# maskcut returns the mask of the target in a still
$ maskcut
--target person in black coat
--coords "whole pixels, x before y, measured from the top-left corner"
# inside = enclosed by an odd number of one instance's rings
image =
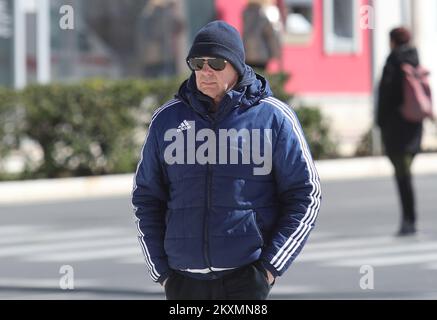
[[[420,152],[421,148],[422,130],[422,122],[414,123],[408,121],[404,119],[401,113],[401,106],[403,102],[403,79],[404,75],[401,69],[401,64],[406,63],[415,67],[420,64],[417,51],[410,43],[411,39],[411,34],[406,28],[400,27],[390,31],[390,42],[391,52],[387,59],[385,64],[381,81],[379,87],[377,121],[378,126],[381,128],[382,140],[385,148],[385,152],[393,165],[395,170],[395,176],[402,206],[402,218],[398,236],[409,235],[416,233],[416,216],[414,192],[412,182],[411,166],[415,155]]]

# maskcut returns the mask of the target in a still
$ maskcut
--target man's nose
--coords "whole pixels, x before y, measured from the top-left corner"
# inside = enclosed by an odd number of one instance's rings
[[[209,65],[207,62],[204,62],[203,67],[201,70],[202,72],[207,73],[212,73],[214,71]]]

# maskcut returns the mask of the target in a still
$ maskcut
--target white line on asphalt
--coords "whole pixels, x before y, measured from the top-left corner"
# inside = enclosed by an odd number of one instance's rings
[[[28,288],[57,288],[61,289],[59,285],[60,278],[55,277],[47,279],[29,278],[0,278],[0,287]],[[75,280],[74,283],[76,288],[87,286],[94,286],[99,284],[99,281],[91,279],[82,279],[80,280]]]
[[[426,253],[424,254],[414,254],[398,256],[390,257],[379,257],[375,258],[369,257],[370,258],[347,259],[341,259],[337,261],[324,263],[325,266],[356,267],[364,265],[379,266],[388,266],[421,263],[429,262],[433,261],[437,261],[437,253]]]
[[[321,288],[322,287],[310,286],[303,286],[291,285],[293,286],[287,285],[274,285],[271,292],[273,294],[289,294],[316,293],[327,292]]]
[[[432,242],[414,243],[407,244],[391,245],[382,247],[379,245],[373,248],[368,246],[366,247],[348,249],[332,250],[325,250],[318,252],[303,252],[302,255],[297,258],[297,261],[301,262],[305,262],[321,260],[327,260],[339,258],[345,258],[357,256],[381,255],[382,254],[393,254],[414,251],[412,252],[426,251],[430,250],[435,251],[437,248],[437,241]]]
[[[31,261],[45,262],[60,261],[68,262],[79,261],[84,261],[101,259],[116,258],[130,256],[141,256],[142,254],[140,247],[138,245],[127,248],[113,248],[83,252],[59,254],[46,254],[35,256],[30,256],[26,257],[26,260]]]
[[[338,247],[342,248],[345,247],[361,247],[366,245],[381,244],[395,244],[403,242],[399,240],[389,236],[383,236],[379,237],[373,237],[351,238],[337,239],[334,241],[325,242],[327,241],[313,242],[309,242],[304,249],[306,253],[307,252],[318,249],[326,249]]]
[[[22,233],[21,234],[28,232],[29,230],[36,229],[36,227],[34,226],[14,225],[7,225],[3,226],[0,226],[0,237],[4,236],[8,237],[7,236],[11,235],[16,234]]]
[[[127,264],[144,264],[145,262],[144,256],[136,256],[134,257],[127,257],[117,261],[120,263]]]
[[[61,229],[49,230],[51,229],[43,230],[29,230],[25,232],[19,232],[21,233],[7,236],[0,236],[0,245],[22,243],[28,243],[43,242],[49,240],[69,240],[90,238],[107,237],[112,238],[115,236],[120,236],[124,235],[129,238],[129,234],[124,229],[118,228],[97,228],[93,229],[70,229],[62,231]],[[136,235],[132,232],[131,236],[135,239]]]
[[[70,252],[76,250],[80,250],[79,254],[82,254],[97,247],[118,246],[123,246],[127,248],[134,247],[139,250],[138,244],[135,238],[125,238],[127,237],[119,238],[115,237],[110,239],[90,240],[83,241],[65,242],[46,244],[39,244],[23,245],[4,247],[0,249],[0,257],[9,256],[17,256],[25,254],[31,254],[49,252],[53,253],[55,251],[62,251],[61,254],[68,250]]]
[[[311,233],[310,238],[310,240],[322,240],[331,239],[337,235],[335,233],[327,232],[322,232],[315,230],[314,233]]]

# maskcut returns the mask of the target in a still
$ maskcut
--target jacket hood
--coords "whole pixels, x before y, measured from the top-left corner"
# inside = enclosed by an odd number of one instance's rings
[[[272,95],[272,93],[268,82],[263,76],[256,74],[250,66],[246,65],[245,67],[245,71],[237,84],[225,95],[220,103],[217,114],[225,115],[232,107],[248,108],[254,105],[260,100]],[[197,89],[195,74],[194,71],[189,78],[182,83],[176,96],[176,98],[180,99],[193,108],[199,113],[206,116],[214,104],[213,99],[205,95]]]
[[[393,49],[389,57],[393,62],[393,63],[398,64],[407,63],[412,65],[416,67],[419,63],[419,59],[417,49],[413,47],[407,45],[403,45]]]

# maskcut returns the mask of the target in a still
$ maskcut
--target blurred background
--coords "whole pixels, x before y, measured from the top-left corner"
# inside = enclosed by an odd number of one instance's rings
[[[189,74],[184,58],[197,30],[211,20],[222,19],[230,23],[243,33],[243,15],[249,0],[94,0],[90,1],[76,0],[0,0],[0,68],[2,135],[0,174],[6,179],[16,172],[15,177],[38,177],[38,170],[51,177],[68,175],[68,171],[77,171],[76,175],[128,172],[134,167],[133,159],[113,159],[109,146],[129,145],[129,138],[110,139],[106,133],[106,142],[93,138],[92,130],[108,132],[97,123],[91,123],[86,130],[83,124],[70,118],[78,116],[80,106],[75,106],[72,100],[89,99],[95,109],[112,107],[112,111],[124,114],[128,108],[136,117],[123,116],[126,123],[120,123],[118,116],[109,127],[117,126],[132,137],[133,121],[140,118],[140,131],[134,145],[140,145],[145,128],[141,126],[151,111],[170,98],[182,79]],[[394,27],[402,25],[410,28],[422,62],[434,74],[437,70],[436,20],[437,6],[435,1],[381,0],[272,0],[259,2],[269,5],[268,15],[281,39],[280,56],[270,60],[263,72],[272,77],[273,89],[279,97],[290,102],[298,111],[316,159],[376,155],[382,154],[378,130],[374,125],[374,117],[376,89],[389,48],[388,32]],[[437,150],[437,127],[426,121],[423,145],[425,151]],[[88,141],[87,146],[61,137],[69,133],[69,129],[81,131]],[[41,121],[43,117],[55,136],[28,127]],[[100,95],[115,95],[123,86],[127,88],[123,97],[116,96],[103,107]],[[93,112],[90,107],[80,111],[84,118],[93,118]],[[65,112],[61,117],[57,115],[55,106],[62,105]],[[436,92],[437,84],[435,77],[431,77],[431,86]],[[83,161],[78,158],[67,160],[73,154],[82,154]],[[133,90],[132,79],[141,80],[135,82],[137,90]],[[64,172],[47,172],[55,167]],[[85,94],[86,89],[96,97]],[[90,165],[91,160],[100,164]],[[78,124],[72,129],[72,123]]]
[[[233,25],[243,34],[243,16],[249,0],[0,0],[0,181],[112,175],[112,180],[75,180],[75,185],[59,183],[55,185],[2,182],[0,191],[0,298],[44,298],[105,297],[163,298],[162,292],[146,277],[139,247],[136,241],[129,200],[130,182],[138,160],[140,149],[152,112],[173,96],[181,82],[190,74],[184,58],[198,29],[210,21],[220,18]],[[383,154],[378,130],[374,123],[376,89],[389,51],[389,30],[402,25],[411,29],[423,65],[431,71],[431,88],[437,93],[437,1],[419,0],[259,0],[269,7],[267,14],[281,40],[280,55],[269,60],[262,73],[267,76],[277,97],[291,104],[298,114],[318,167],[336,178],[323,180],[325,193],[320,220],[320,232],[315,230],[313,256],[303,260],[273,291],[273,298],[437,298],[436,212],[435,197],[437,174],[434,154],[437,150],[437,126],[427,119],[422,145],[432,169],[418,178],[419,206],[424,234],[411,243],[390,236],[395,227],[399,206],[387,161],[381,165],[375,157]],[[364,291],[359,285],[359,268],[367,262],[383,269],[374,280],[379,282],[379,291]],[[62,264],[75,266],[79,290],[68,294],[58,288],[59,268]],[[354,160],[371,156],[369,162],[350,167],[352,174],[345,178],[346,159]],[[385,174],[363,181],[367,172],[377,174],[379,169]]]
[[[166,77],[170,90],[161,90],[169,94],[159,96],[151,108],[171,97],[170,93],[188,73],[185,61],[187,51],[197,30],[211,20],[222,19],[230,23],[243,33],[243,13],[248,0],[109,0],[75,1],[47,0],[1,0],[0,5],[1,24],[0,29],[0,85],[20,90],[36,84],[76,84],[85,79],[110,79],[115,86],[123,84],[114,80],[133,79],[148,79],[143,85],[152,86],[158,82],[150,80]],[[316,158],[350,157],[381,154],[381,147],[378,131],[374,126],[374,117],[376,89],[389,48],[388,32],[394,27],[404,25],[412,30],[414,43],[419,49],[421,61],[433,74],[437,72],[437,45],[434,40],[437,32],[436,21],[437,4],[433,1],[391,0],[387,1],[351,0],[271,0],[266,2],[276,9],[269,12],[281,39],[280,56],[268,62],[266,73],[276,76],[273,86],[280,98],[289,99],[294,108],[305,107],[315,109],[301,116],[305,127],[313,125],[316,129],[306,128]],[[10,145],[8,155],[16,155],[24,148],[28,157],[30,147],[33,151],[33,161],[51,161],[42,143],[40,134],[30,133],[23,128],[14,128],[5,105],[14,105],[15,111],[19,113],[13,101],[17,98],[25,108],[32,109],[37,97],[29,97],[28,103],[23,102],[30,93],[25,90],[18,98],[2,90],[3,98],[2,114],[7,130],[3,134],[3,152],[5,161],[6,145]],[[429,122],[425,122],[424,151],[437,150],[437,129]],[[0,168],[18,171],[35,167],[22,156],[13,162],[2,161]],[[143,88],[137,93],[126,94],[135,101],[148,96]],[[54,92],[48,87],[36,89],[36,95],[45,90]],[[80,86],[94,91],[89,81]],[[96,86],[110,85],[108,81],[99,81]],[[99,149],[98,142],[94,144],[94,153],[99,153]],[[437,82],[432,78],[431,85],[435,92]],[[24,109],[21,116],[25,117],[30,113]],[[16,142],[12,149],[13,129]],[[316,145],[321,136],[326,140]],[[62,94],[56,97],[66,100]],[[70,103],[65,108],[73,108]]]

